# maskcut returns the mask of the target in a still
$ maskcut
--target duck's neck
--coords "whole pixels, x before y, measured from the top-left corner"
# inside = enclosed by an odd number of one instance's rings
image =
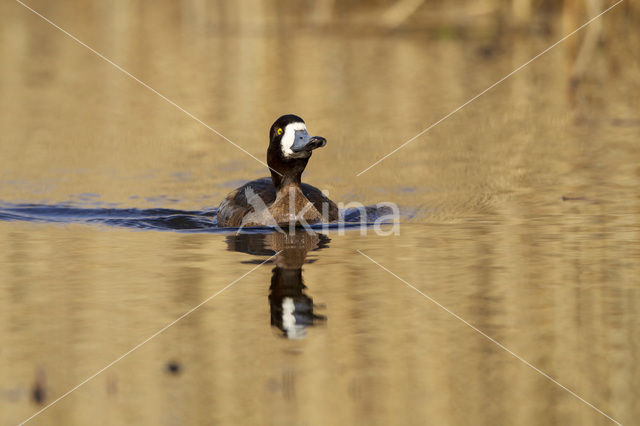
[[[277,158],[268,160],[268,162],[271,172],[272,181],[276,190],[276,194],[292,186],[299,188],[301,187],[301,177],[309,158],[293,159],[285,162]]]
[[[279,194],[284,191],[286,192],[291,186],[301,188],[301,180],[302,170],[298,173],[288,173],[280,175],[276,172],[272,170],[271,173],[272,181],[276,190],[276,193]]]
[[[284,159],[280,153],[280,148],[279,143],[277,146],[272,143],[267,152],[267,163],[270,169],[272,180],[277,193],[279,193],[284,189],[292,186],[301,187],[301,178],[302,174],[305,169],[311,155],[304,158],[296,158]]]

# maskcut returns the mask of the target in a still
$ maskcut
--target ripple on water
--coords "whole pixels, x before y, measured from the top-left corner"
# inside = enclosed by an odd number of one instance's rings
[[[199,211],[195,210],[184,210],[161,208],[140,209],[134,208],[85,208],[63,203],[58,204],[0,204],[0,221],[15,221],[57,223],[81,223],[147,230],[175,231],[184,232],[201,232],[222,233],[237,232],[238,228],[217,228],[217,209]],[[338,229],[339,227],[360,228],[360,212],[356,209],[349,209],[344,212],[344,224],[331,224],[327,229]],[[242,233],[268,233],[273,232],[274,228],[266,227],[242,228]],[[375,207],[367,207],[367,217],[370,222],[388,212],[377,211]],[[323,229],[323,225],[313,225],[313,229]]]

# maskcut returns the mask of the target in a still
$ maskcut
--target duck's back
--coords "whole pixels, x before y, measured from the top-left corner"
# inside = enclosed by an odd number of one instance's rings
[[[276,191],[271,178],[267,177],[249,182],[229,193],[219,206],[217,214],[218,227],[237,227],[242,226],[243,219],[245,216],[254,212],[254,206],[259,208],[271,206],[276,199]],[[330,200],[317,188],[302,182],[301,189],[304,195],[313,205],[320,212],[322,212],[323,204],[329,205],[328,218],[330,222],[338,219],[338,207]],[[248,201],[247,196],[251,197],[258,196],[260,200],[253,198]],[[262,205],[256,205],[256,203],[265,203]]]

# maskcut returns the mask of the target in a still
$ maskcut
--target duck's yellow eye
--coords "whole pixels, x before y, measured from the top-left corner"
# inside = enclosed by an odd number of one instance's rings
[[[277,131],[277,135],[282,135],[283,131],[282,128],[278,128]]]

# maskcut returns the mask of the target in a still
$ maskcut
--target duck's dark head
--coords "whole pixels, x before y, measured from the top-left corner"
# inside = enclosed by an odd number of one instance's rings
[[[267,154],[267,163],[270,168],[274,186],[278,189],[288,184],[301,184],[301,176],[314,149],[322,147],[326,144],[326,139],[318,136],[309,136],[304,121],[298,116],[289,114],[282,116],[275,121],[270,130],[270,142]]]

